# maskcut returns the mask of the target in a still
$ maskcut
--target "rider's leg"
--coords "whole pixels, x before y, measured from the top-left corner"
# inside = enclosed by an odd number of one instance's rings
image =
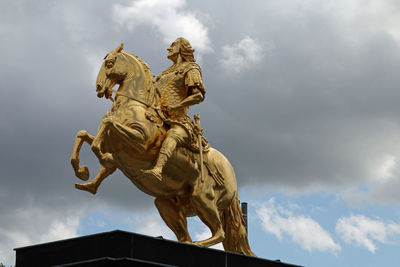
[[[176,147],[181,145],[188,141],[189,137],[187,131],[181,126],[174,123],[168,131],[165,139],[160,150],[155,166],[150,170],[146,170],[142,172],[152,174],[161,181],[161,174],[164,167],[174,151],[175,151]]]

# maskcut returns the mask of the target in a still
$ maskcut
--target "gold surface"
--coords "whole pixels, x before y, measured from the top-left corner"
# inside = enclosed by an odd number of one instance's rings
[[[205,139],[201,137],[200,121],[196,121],[197,127],[187,115],[188,107],[204,101],[205,91],[201,78],[201,70],[195,62],[192,49],[187,39],[179,38],[168,48],[168,58],[174,63],[159,75],[155,81],[148,65],[135,55],[122,51],[123,44],[106,55],[98,75],[96,87],[97,96],[109,99],[113,102],[110,110],[105,113],[95,137],[82,130],[78,132],[71,157],[71,163],[77,177],[85,181],[90,177],[87,166],[79,166],[79,152],[83,143],[87,141],[102,166],[96,177],[89,182],[82,184],[75,184],[75,188],[96,194],[101,182],[114,172],[117,168],[141,190],[155,198],[155,204],[161,216],[170,229],[174,232],[179,242],[186,242],[208,247],[222,242],[226,251],[241,252],[248,255],[254,255],[250,249],[239,203],[235,174],[231,165],[224,155],[215,149],[208,147]],[[186,217],[197,216],[210,228],[212,236],[205,240],[193,242],[188,231]],[[112,90],[116,84],[120,85],[117,90]]]

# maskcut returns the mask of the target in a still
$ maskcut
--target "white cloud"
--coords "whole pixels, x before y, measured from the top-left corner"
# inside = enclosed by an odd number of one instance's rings
[[[396,157],[392,155],[387,155],[383,157],[381,161],[377,167],[375,171],[375,175],[377,179],[385,180],[393,177],[393,173],[395,169],[396,165]]]
[[[400,224],[390,223],[386,223],[382,221],[369,218],[362,215],[354,215],[347,217],[343,217],[338,220],[336,227],[336,231],[347,244],[353,244],[357,246],[361,246],[367,248],[371,253],[375,253],[377,248],[375,244],[376,242],[385,243],[390,243],[389,239],[399,237],[400,233]]]
[[[304,249],[308,251],[318,250],[319,251],[328,251],[335,253],[341,250],[340,245],[334,241],[329,233],[320,226],[320,224],[311,218],[300,215],[300,216],[293,215],[291,211],[275,205],[274,199],[272,198],[257,209],[257,214],[261,221],[263,230],[274,235],[281,240],[284,234],[290,236],[293,242],[299,245]]]
[[[222,47],[222,58],[220,61],[223,67],[228,71],[233,71],[237,73],[241,72],[242,70],[250,68],[253,65],[262,61],[264,54],[265,50],[273,49],[273,44],[268,44],[268,46],[263,46],[259,41],[248,36],[246,36],[241,40],[237,43],[230,45],[226,45]]]
[[[79,217],[68,217],[63,220],[64,221],[57,220],[57,219],[52,222],[51,223],[47,233],[46,233],[41,237],[40,242],[47,242],[69,238],[77,236],[77,230],[79,226]]]
[[[120,26],[124,26],[133,31],[138,25],[147,25],[151,27],[162,34],[165,44],[169,44],[178,37],[182,37],[187,38],[197,52],[201,53],[212,52],[211,43],[208,36],[208,29],[199,19],[195,13],[185,10],[186,2],[185,0],[172,0],[168,1],[158,0],[139,0],[137,1],[132,1],[130,5],[126,6],[118,4],[114,5],[114,19]]]

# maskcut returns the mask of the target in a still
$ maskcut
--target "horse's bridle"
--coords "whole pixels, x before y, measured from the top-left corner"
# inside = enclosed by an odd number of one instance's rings
[[[149,104],[142,101],[131,96],[126,95],[113,89],[107,89],[113,93],[115,93],[116,96],[119,95],[126,97],[130,99],[138,102],[142,104],[143,104],[149,108],[156,109],[156,110],[160,110],[160,108],[158,107],[154,107],[150,105]],[[114,98],[113,100],[112,95],[113,94],[109,95],[109,99],[113,102],[114,102]]]

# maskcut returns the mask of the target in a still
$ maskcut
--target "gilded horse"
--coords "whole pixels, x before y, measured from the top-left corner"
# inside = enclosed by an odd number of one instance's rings
[[[199,154],[185,147],[178,147],[164,168],[162,180],[153,179],[143,174],[141,170],[151,168],[156,159],[167,129],[157,111],[159,106],[161,93],[156,86],[151,70],[145,62],[135,55],[122,51],[123,44],[107,54],[98,74],[96,88],[97,96],[111,99],[113,103],[102,119],[96,136],[92,136],[84,130],[78,131],[71,158],[71,163],[77,177],[85,181],[89,178],[88,166],[79,166],[79,152],[83,143],[88,143],[102,166],[96,177],[86,184],[75,184],[75,188],[95,194],[102,181],[114,172],[117,168],[141,190],[155,198],[154,202],[162,218],[180,242],[186,242],[208,247],[222,242],[225,250],[243,253],[247,255],[254,255],[250,248],[239,204],[236,180],[233,168],[224,155],[215,149],[211,148],[205,153],[208,165],[214,168],[207,168],[201,179]],[[187,217],[196,216],[211,230],[212,236],[205,240],[193,242],[189,234],[187,224]],[[120,85],[116,91],[112,89],[116,84]],[[111,97],[115,91],[115,100]]]

